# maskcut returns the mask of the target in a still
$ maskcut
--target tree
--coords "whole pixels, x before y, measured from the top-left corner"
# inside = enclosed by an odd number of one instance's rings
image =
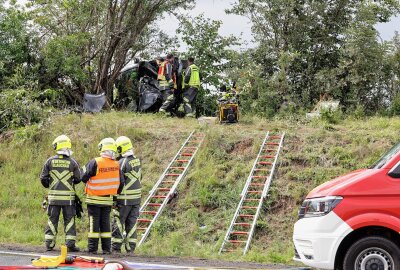
[[[17,8],[19,6],[13,5],[5,8],[4,1],[0,1],[0,85],[6,84],[6,79],[14,74],[17,68],[23,65],[23,64],[30,65],[30,40],[27,28],[27,23],[28,19],[25,13]]]
[[[75,67],[63,69],[67,71],[72,71],[72,80],[77,86],[81,93],[85,91],[96,93],[105,92],[110,99],[112,95],[113,85],[121,70],[139,51],[144,50],[145,42],[152,33],[150,31],[152,23],[164,13],[176,9],[176,7],[185,8],[189,7],[193,0],[158,0],[154,1],[126,0],[97,1],[93,0],[55,0],[50,2],[43,0],[33,0],[32,7],[36,23],[42,27],[44,46],[53,45],[50,41],[54,39],[57,46],[64,47],[60,50],[66,52],[67,58],[72,57],[72,61],[57,60],[52,62],[58,63],[62,66],[71,65]],[[54,55],[46,54],[49,63]],[[80,75],[85,74],[85,79]],[[81,69],[82,72],[75,73]]]
[[[283,98],[282,103],[289,103],[296,104],[298,108],[310,108],[323,96],[329,95],[334,98],[343,97],[343,91],[336,82],[339,76],[348,76],[344,74],[338,74],[337,69],[342,63],[342,58],[347,56],[344,48],[349,44],[346,40],[350,37],[349,33],[357,21],[361,25],[367,24],[373,28],[375,24],[370,24],[368,20],[379,22],[388,21],[391,16],[399,12],[399,1],[390,0],[372,1],[340,0],[317,1],[307,0],[240,0],[235,2],[228,12],[246,16],[253,22],[252,28],[255,40],[259,43],[257,49],[252,53],[255,61],[263,66],[263,72],[259,75],[276,87],[276,83],[284,85],[278,88],[285,92],[276,93]],[[370,12],[370,17],[358,15],[366,11]],[[273,78],[281,78],[281,83],[275,79]],[[273,89],[268,85],[265,89]],[[371,57],[366,61],[372,61]],[[282,63],[286,63],[284,69]],[[374,53],[379,53],[376,49]]]
[[[339,90],[337,96],[341,101],[342,104],[350,110],[361,104],[365,109],[367,113],[377,112],[383,108],[387,108],[390,102],[393,98],[393,84],[396,79],[394,72],[395,64],[392,60],[393,45],[389,42],[381,42],[379,38],[379,33],[373,26],[378,22],[383,22],[388,21],[394,10],[400,6],[389,3],[385,7],[385,3],[378,4],[367,1],[359,5],[356,15],[345,33],[345,43],[341,50],[341,55],[338,68],[336,70],[336,77]]]
[[[182,18],[177,33],[181,35],[182,40],[187,47],[184,56],[191,56],[195,58],[196,64],[201,68],[202,80],[202,84],[208,89],[217,87],[226,80],[223,76],[229,66],[230,66],[232,57],[236,54],[233,47],[240,44],[238,38],[231,35],[227,37],[221,36],[218,32],[221,26],[222,21],[208,19],[202,14],[194,18]]]
[[[218,32],[222,23],[221,21],[208,19],[202,14],[194,18],[181,18],[179,27],[177,31],[187,48],[183,56],[186,57],[194,57],[196,65],[199,66],[202,79],[202,86],[199,91],[197,98],[197,112],[208,115],[214,113],[216,109],[215,97],[210,95],[210,90],[215,90],[219,88],[221,84],[225,83],[230,80],[226,76],[227,69],[230,67],[232,58],[237,54],[232,47],[239,45],[239,39],[233,36],[223,37]]]
[[[394,84],[393,96],[398,95],[400,92],[400,36],[398,32],[396,32],[395,36],[393,39],[393,44],[394,44],[392,56],[392,64],[394,72],[394,74],[397,79]]]

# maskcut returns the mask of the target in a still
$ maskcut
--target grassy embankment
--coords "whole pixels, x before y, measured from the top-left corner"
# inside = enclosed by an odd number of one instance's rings
[[[237,254],[226,254],[220,258],[266,262],[291,263],[293,253],[291,239],[292,227],[297,218],[298,207],[309,190],[325,181],[351,170],[368,166],[393,144],[400,139],[400,118],[373,118],[366,120],[345,120],[336,125],[328,125],[321,121],[261,120],[257,118],[244,118],[240,124],[223,126],[217,125],[205,129],[207,137],[188,174],[179,187],[179,198],[167,208],[155,226],[149,239],[136,253],[141,254],[163,256],[171,255],[215,258],[237,204],[241,190],[254,160],[265,131],[286,131],[287,135],[271,191],[260,218],[250,252],[244,257]],[[126,135],[133,139],[136,152],[143,162],[144,188],[146,195],[190,131],[199,127],[195,119],[181,119],[161,118],[155,115],[138,115],[111,112],[97,115],[77,115],[55,116],[42,126],[34,126],[0,135],[0,176],[2,187],[0,191],[0,243],[10,242],[42,245],[46,216],[40,206],[46,191],[41,185],[38,178],[43,162],[52,154],[51,141],[58,135],[64,133],[73,139],[74,156],[82,165],[97,155],[97,143],[104,137]],[[78,232],[78,246],[86,248],[86,229],[87,219],[77,220]],[[58,244],[63,242],[63,230],[60,223]],[[76,188],[82,194],[83,184]]]

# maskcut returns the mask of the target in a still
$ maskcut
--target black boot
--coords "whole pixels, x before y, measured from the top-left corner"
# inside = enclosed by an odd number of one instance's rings
[[[134,243],[126,243],[125,247],[128,254],[129,253],[134,253],[136,246],[136,244]]]
[[[74,245],[75,246],[68,247],[68,252],[80,252],[80,248]]]
[[[88,238],[88,252],[92,254],[97,254],[98,248],[99,239],[97,238]]]
[[[113,248],[112,251],[114,253],[120,254],[121,253],[121,249],[119,249]]]
[[[54,244],[54,243],[47,241],[45,242],[46,250],[47,251],[52,251],[55,245]]]

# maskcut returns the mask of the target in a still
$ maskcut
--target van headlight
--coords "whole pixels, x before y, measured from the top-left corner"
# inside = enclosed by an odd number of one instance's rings
[[[306,199],[303,203],[299,211],[299,219],[303,218],[316,217],[323,216],[327,214],[333,210],[341,201],[343,198],[339,196],[327,196],[329,197],[314,198],[310,199]]]

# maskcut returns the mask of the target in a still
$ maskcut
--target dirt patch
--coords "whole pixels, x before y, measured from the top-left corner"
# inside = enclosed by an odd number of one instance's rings
[[[235,143],[231,151],[229,151],[230,154],[243,155],[249,154],[247,153],[250,151],[251,151],[253,145],[254,139],[252,138],[247,138],[239,142]]]
[[[15,132],[13,131],[6,131],[0,134],[0,143],[5,143],[11,141],[13,137]]]
[[[293,205],[297,205],[296,204],[295,200],[291,197],[286,195],[279,195],[277,199],[271,203],[267,209],[270,215],[271,214],[276,215],[278,214],[283,215],[287,215],[291,213],[293,208]]]

